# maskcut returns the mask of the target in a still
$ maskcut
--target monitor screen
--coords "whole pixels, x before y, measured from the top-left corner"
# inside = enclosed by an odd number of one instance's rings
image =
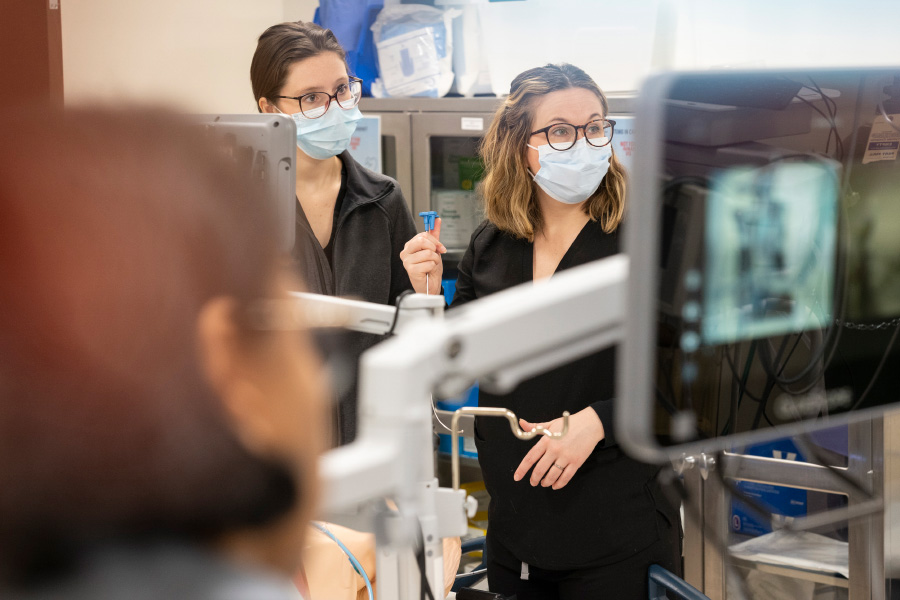
[[[625,245],[631,260],[630,307],[620,369],[620,425],[627,439],[644,458],[679,455],[689,449],[721,450],[741,441],[774,437],[868,415],[900,400],[900,163],[900,69],[877,69],[685,73],[660,75],[648,81],[637,103],[635,155]]]

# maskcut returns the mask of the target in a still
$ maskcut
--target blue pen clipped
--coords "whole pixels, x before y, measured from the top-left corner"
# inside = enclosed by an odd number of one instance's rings
[[[423,218],[424,226],[426,232],[430,232],[434,229],[435,221],[439,216],[436,211],[419,212],[419,216]],[[429,276],[426,272],[426,289],[425,294],[427,295],[430,293]]]

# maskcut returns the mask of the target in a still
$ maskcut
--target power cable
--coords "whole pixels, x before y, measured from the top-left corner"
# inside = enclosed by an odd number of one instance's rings
[[[430,600],[435,600],[433,593],[427,579],[426,572],[425,556],[423,535],[420,522],[416,519],[417,535],[417,543],[415,549],[415,557],[420,576],[421,588],[421,597]]]
[[[395,305],[395,310],[390,328],[386,333],[384,337],[387,338],[393,335],[397,324],[402,302],[406,297],[414,293],[415,292],[409,289],[405,290],[398,295]]]

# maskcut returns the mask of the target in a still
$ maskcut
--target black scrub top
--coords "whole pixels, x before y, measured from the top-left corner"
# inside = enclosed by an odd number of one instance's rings
[[[648,547],[661,538],[656,512],[660,511],[671,524],[678,515],[663,498],[655,477],[659,467],[639,463],[626,456],[615,442],[613,399],[615,384],[615,348],[607,349],[526,380],[510,393],[499,395],[481,390],[478,405],[508,408],[529,422],[544,422],[560,417],[565,409],[574,414],[589,406],[600,416],[606,435],[564,489],[555,490],[529,484],[530,473],[517,483],[512,475],[536,439],[525,441],[514,438],[505,419],[476,417],[476,444],[487,490],[491,497],[488,532],[521,561],[544,569],[574,569],[615,563]],[[451,308],[519,284],[533,281],[533,244],[501,231],[486,221],[474,233],[459,266],[459,279]],[[556,268],[558,272],[618,253],[617,235],[604,233],[599,222],[588,221]]]
[[[323,249],[328,262],[333,272],[334,266],[334,262],[333,258],[334,250],[334,243],[339,221],[347,186],[347,171],[345,167],[341,168],[341,182],[339,192],[335,204],[333,212],[333,220],[331,234],[329,240]],[[300,229],[301,225],[298,223],[297,228]],[[302,235],[299,231],[295,235]]]
[[[336,204],[331,238],[324,248],[317,239],[299,202],[297,206],[295,244],[291,254],[294,266],[311,293],[354,298],[381,304],[393,304],[398,295],[412,286],[399,256],[404,244],[416,234],[416,227],[407,204],[395,180],[367,169],[358,163],[346,151],[338,156],[342,163],[342,181]],[[356,367],[362,353],[381,340],[381,336],[359,332],[346,332],[342,346],[344,362],[348,367],[336,386],[335,440],[341,445],[355,439],[357,428],[357,400]]]

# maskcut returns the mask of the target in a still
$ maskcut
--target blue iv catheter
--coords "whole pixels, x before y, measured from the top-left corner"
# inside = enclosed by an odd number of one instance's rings
[[[440,215],[435,211],[419,212],[419,216],[423,218],[424,226],[426,233],[431,232],[434,228],[436,219]],[[430,294],[429,275],[426,273],[426,295]]]

